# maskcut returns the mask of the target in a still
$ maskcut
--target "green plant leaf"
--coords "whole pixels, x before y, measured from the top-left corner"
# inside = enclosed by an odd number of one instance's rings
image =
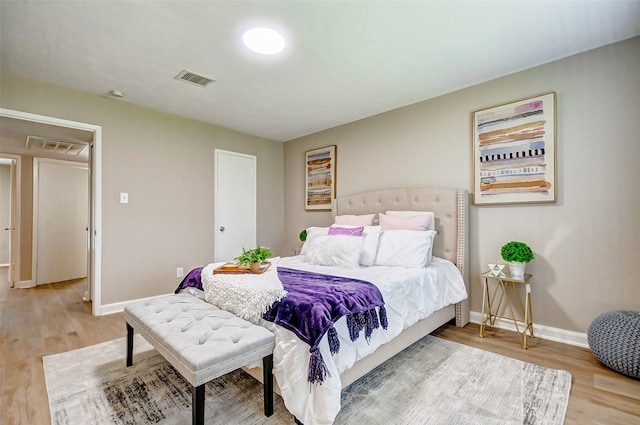
[[[257,262],[264,262],[265,260],[273,255],[269,248],[259,246],[253,249],[247,250],[243,247],[243,251],[242,254],[234,259],[238,264],[250,265]]]
[[[508,262],[522,262],[527,263],[531,261],[535,258],[535,255],[528,245],[525,243],[517,241],[511,241],[502,246],[501,251],[501,255],[503,259]]]

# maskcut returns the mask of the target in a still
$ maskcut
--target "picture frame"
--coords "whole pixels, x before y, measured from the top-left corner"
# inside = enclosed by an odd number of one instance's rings
[[[334,199],[336,195],[336,146],[332,145],[325,147],[316,149],[305,152],[305,210],[330,210]]]
[[[540,95],[480,110],[473,112],[473,153],[474,175],[473,201],[474,205],[515,204],[557,202],[556,167],[556,92],[551,92]]]

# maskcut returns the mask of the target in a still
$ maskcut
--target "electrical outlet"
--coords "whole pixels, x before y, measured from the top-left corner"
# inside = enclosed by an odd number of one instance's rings
[[[120,203],[126,204],[127,202],[128,204],[128,193],[122,192],[120,194]]]
[[[179,278],[184,276],[184,274],[183,267],[177,267],[176,270],[176,277],[178,277]]]

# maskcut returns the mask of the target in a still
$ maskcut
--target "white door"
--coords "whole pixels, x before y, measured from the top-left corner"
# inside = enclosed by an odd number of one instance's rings
[[[8,266],[11,261],[11,229],[12,225],[11,218],[11,207],[12,209],[11,194],[13,164],[9,160],[0,162],[0,266]]]
[[[2,177],[0,177],[0,222],[1,246],[0,263],[4,265],[8,263],[8,282],[11,287],[15,287],[15,282],[18,277],[20,244],[19,239],[19,186],[20,156],[5,154],[0,157],[0,162],[2,170]],[[8,175],[6,168],[4,167],[8,167]]]
[[[88,266],[87,261],[88,257],[89,177],[87,164],[64,161],[36,159],[34,161],[34,243],[35,279],[36,285],[87,277]]]
[[[229,261],[241,254],[243,248],[250,249],[256,247],[256,207],[257,203],[256,162],[255,156],[220,150],[215,149],[215,217],[214,221],[216,232],[214,244],[215,254],[215,261]]]

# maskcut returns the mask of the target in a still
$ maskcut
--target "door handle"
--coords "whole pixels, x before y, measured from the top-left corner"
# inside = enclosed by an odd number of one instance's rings
[[[3,229],[6,231],[10,230],[12,229],[8,227]]]
[[[223,226],[222,226],[219,228],[220,232],[224,232],[225,231],[225,227]]]

